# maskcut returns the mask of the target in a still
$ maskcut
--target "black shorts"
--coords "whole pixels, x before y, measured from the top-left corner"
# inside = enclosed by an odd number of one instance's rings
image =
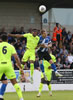
[[[44,59],[48,61],[51,60],[51,56],[49,55],[48,51],[42,52],[40,50],[36,53],[38,53],[39,59],[39,60],[43,60]]]
[[[4,75],[6,74],[3,74],[1,80],[0,81],[7,80],[6,76]]]
[[[43,84],[47,84],[48,86],[51,82],[52,81],[47,81],[43,78],[42,77],[41,82]]]

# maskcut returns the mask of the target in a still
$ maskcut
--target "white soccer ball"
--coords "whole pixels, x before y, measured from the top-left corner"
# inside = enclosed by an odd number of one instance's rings
[[[46,6],[45,5],[41,5],[39,8],[39,10],[42,14],[43,13],[46,11]]]

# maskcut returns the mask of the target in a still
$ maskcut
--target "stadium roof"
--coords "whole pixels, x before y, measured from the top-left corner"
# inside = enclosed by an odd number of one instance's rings
[[[33,3],[31,2],[35,3],[39,3],[40,6],[42,4],[47,6],[47,10],[49,10],[51,8],[73,8],[73,0],[0,0],[0,2],[3,1],[1,2],[5,1],[6,3],[6,1],[11,2],[28,2],[28,3],[30,2]]]

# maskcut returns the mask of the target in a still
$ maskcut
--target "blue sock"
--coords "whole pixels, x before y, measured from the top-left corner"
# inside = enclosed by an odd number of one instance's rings
[[[52,69],[56,72],[57,71],[56,66],[54,63],[52,64],[51,65]]]
[[[0,91],[0,95],[4,95],[6,88],[7,84],[2,84]]]
[[[40,63],[40,68],[43,73],[44,71],[44,69],[43,60],[41,65]]]

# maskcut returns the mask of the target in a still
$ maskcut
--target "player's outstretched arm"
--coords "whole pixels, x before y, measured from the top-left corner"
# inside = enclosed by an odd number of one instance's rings
[[[11,37],[15,37],[20,38],[25,36],[18,34],[9,34],[7,35]]]
[[[39,44],[38,47],[41,47],[46,48],[47,46],[43,43],[44,44]]]

